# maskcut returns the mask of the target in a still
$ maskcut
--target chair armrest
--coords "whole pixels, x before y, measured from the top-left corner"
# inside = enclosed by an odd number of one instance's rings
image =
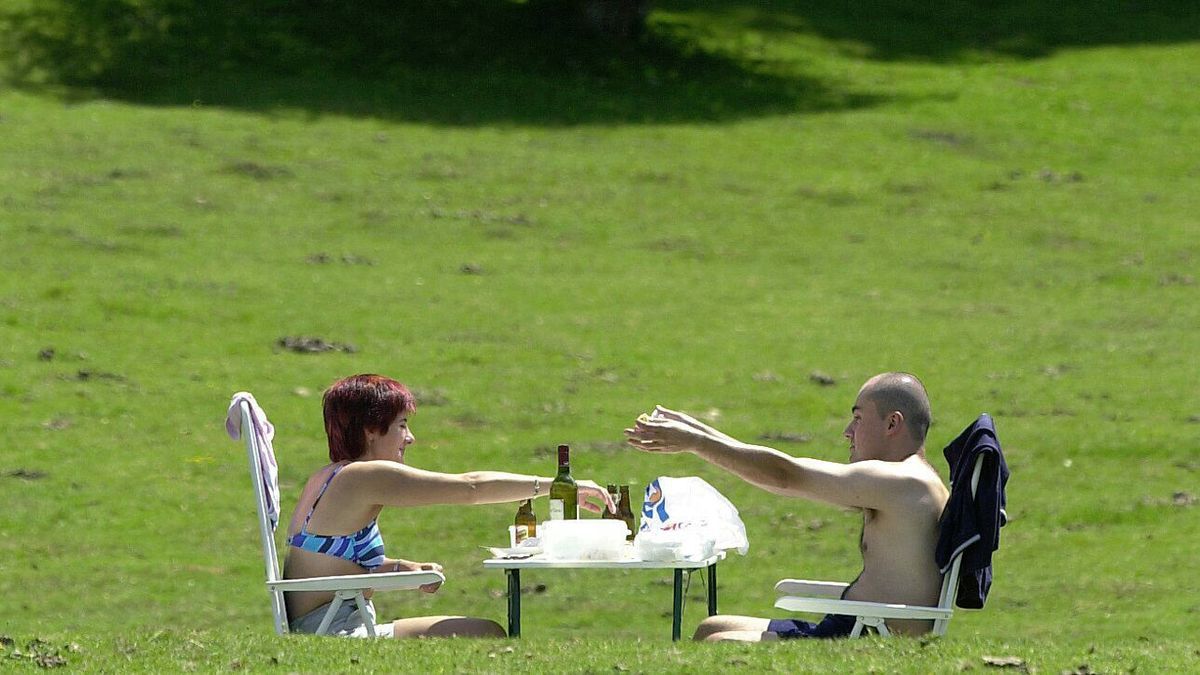
[[[445,576],[439,572],[429,571],[411,571],[367,574],[344,575],[270,581],[265,584],[270,591],[311,591],[372,590],[376,591],[417,589],[422,585],[445,582]]]
[[[872,617],[884,619],[922,619],[926,620],[951,619],[952,610],[943,608],[897,604],[789,596],[785,596],[776,600],[775,607],[790,611],[848,615],[858,617]]]
[[[794,595],[825,598],[840,598],[849,584],[840,582],[816,581],[793,579],[784,579],[776,583],[775,590],[778,595]]]

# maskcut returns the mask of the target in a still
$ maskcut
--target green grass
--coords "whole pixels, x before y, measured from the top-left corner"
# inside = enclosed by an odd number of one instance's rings
[[[191,32],[241,46],[221,63],[170,31],[129,43],[121,21],[104,22],[68,52],[51,38],[84,11],[27,18],[30,3],[0,2],[8,77],[0,91],[0,632],[14,640],[0,654],[59,654],[72,669],[710,671],[730,668],[923,672],[986,668],[982,656],[1017,656],[1035,671],[1196,671],[1200,602],[1190,590],[1200,534],[1196,516],[1200,391],[1194,385],[1200,314],[1199,119],[1194,113],[1200,20],[1173,2],[1052,7],[941,2],[922,12],[888,1],[848,10],[829,2],[766,10],[752,3],[658,3],[644,43],[609,47],[538,25],[538,5],[476,1],[458,21],[420,3],[358,26],[359,44],[322,37],[322,9],[294,16],[289,24],[189,23],[185,10],[156,5]],[[945,640],[747,647],[669,644],[668,575],[567,572],[529,576],[522,642],[371,644],[273,637],[242,448],[220,426],[231,393],[252,390],[277,426],[285,510],[324,455],[319,392],[338,376],[370,370],[394,375],[422,393],[410,462],[427,469],[551,472],[555,443],[571,442],[576,476],[640,485],[659,475],[702,475],[741,508],[752,549],[721,566],[721,611],[770,615],[773,582],[784,575],[849,580],[856,572],[858,518],[823,506],[767,496],[688,457],[653,457],[622,448],[620,429],[656,402],[711,416],[733,436],[805,435],[812,441],[777,443],[791,453],[842,460],[847,410],[862,379],[887,368],[919,373],[933,396],[932,456],[981,410],[993,413],[1013,474],[994,590],[984,611],[957,615]],[[444,563],[449,581],[437,595],[380,597],[382,617],[459,612],[504,621],[503,576],[481,569],[479,545],[501,542],[514,508],[495,506],[387,513],[380,519],[392,555]],[[278,347],[278,338],[305,335],[354,346],[354,353],[296,354]],[[698,582],[689,593],[685,632],[703,616]]]
[[[44,664],[64,658],[69,666],[84,664],[95,670],[125,671],[131,668],[150,671],[385,672],[539,672],[584,673],[661,672],[704,673],[736,671],[763,672],[884,672],[893,673],[1032,672],[1099,673],[1140,671],[1193,673],[1200,659],[1193,648],[1176,643],[1086,644],[1075,648],[1042,639],[1018,640],[967,638],[932,640],[868,638],[858,642],[817,642],[764,645],[667,643],[651,639],[636,641],[600,637],[506,641],[472,641],[440,640],[367,642],[316,638],[309,636],[282,639],[233,634],[190,633],[165,630],[134,637],[16,645],[22,655],[5,663],[34,670],[40,656]]]

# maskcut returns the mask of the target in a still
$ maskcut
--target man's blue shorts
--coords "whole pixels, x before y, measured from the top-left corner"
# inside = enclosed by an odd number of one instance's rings
[[[817,624],[807,621],[792,619],[771,619],[767,630],[777,634],[780,639],[813,638],[823,639],[849,636],[856,622],[855,616],[828,614]]]

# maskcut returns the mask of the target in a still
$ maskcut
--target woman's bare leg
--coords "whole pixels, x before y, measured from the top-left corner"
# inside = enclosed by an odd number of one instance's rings
[[[486,619],[458,616],[432,616],[428,617],[416,617],[394,620],[393,625],[394,638],[425,637],[478,637],[499,638],[508,637],[505,631],[498,623]]]
[[[776,634],[768,632],[769,619],[735,615],[714,615],[706,618],[700,623],[692,639],[700,641],[736,640],[749,641],[757,641],[777,639]]]

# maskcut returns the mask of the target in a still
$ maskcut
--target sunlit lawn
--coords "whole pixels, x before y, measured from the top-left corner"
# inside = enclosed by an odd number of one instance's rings
[[[102,670],[681,671],[748,670],[955,672],[1009,657],[1038,672],[1196,671],[1200,602],[1190,590],[1197,553],[1197,353],[1200,118],[1194,115],[1199,32],[1169,23],[1131,23],[1127,40],[1104,24],[1035,34],[1046,48],[1018,50],[954,33],[945,52],[849,21],[832,7],[763,10],[755,5],[662,3],[650,27],[676,41],[663,52],[630,51],[605,75],[597,64],[488,69],[486,83],[460,58],[428,71],[401,63],[393,78],[333,70],[272,76],[231,71],[159,83],[151,88],[5,86],[0,96],[0,586],[0,660]],[[411,464],[444,471],[490,468],[550,474],[555,443],[572,443],[575,476],[642,486],[657,475],[701,475],[740,507],[752,548],[720,566],[721,612],[770,615],[773,583],[783,575],[849,580],[857,573],[857,515],[762,493],[689,457],[649,457],[621,447],[621,429],[656,402],[702,414],[729,433],[798,454],[844,460],[843,424],[861,380],[889,368],[919,373],[934,399],[931,458],[980,411],[994,415],[1013,474],[994,590],[984,611],[956,615],[947,639],[763,646],[670,644],[670,573],[531,573],[520,642],[380,644],[273,636],[243,452],[221,428],[230,394],[252,390],[276,425],[285,510],[324,455],[319,394],[337,376],[370,370],[396,376],[420,392]],[[438,595],[395,594],[377,600],[381,616],[462,613],[504,620],[503,575],[481,569],[482,545],[501,543],[514,509],[500,506],[386,512],[381,520],[391,555],[443,562],[449,581]],[[297,354],[278,343],[285,337],[313,337],[342,350]],[[685,633],[705,614],[698,577],[687,594]],[[431,78],[444,84],[422,99],[419,85]],[[1019,34],[1020,12],[998,24]]]

